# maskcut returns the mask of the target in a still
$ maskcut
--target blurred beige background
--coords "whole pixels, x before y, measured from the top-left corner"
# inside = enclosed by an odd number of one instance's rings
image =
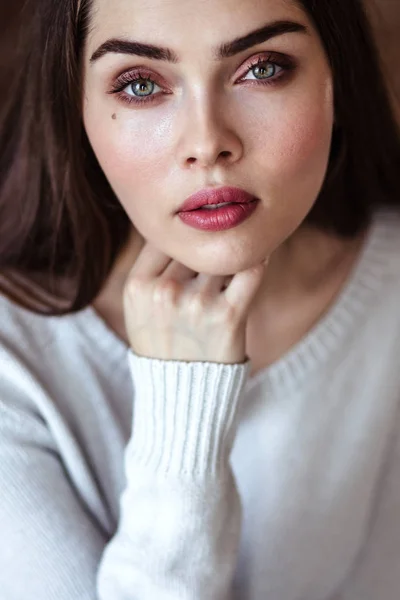
[[[365,2],[375,28],[376,35],[383,59],[386,73],[392,93],[394,103],[400,122],[400,0],[365,0]]]
[[[384,61],[386,72],[393,90],[394,101],[400,118],[400,12],[400,0],[365,0],[367,7],[372,18]],[[15,48],[18,31],[18,17],[23,1],[17,0],[10,2],[6,0],[0,0],[0,103],[7,93],[9,81],[13,71],[13,52]]]

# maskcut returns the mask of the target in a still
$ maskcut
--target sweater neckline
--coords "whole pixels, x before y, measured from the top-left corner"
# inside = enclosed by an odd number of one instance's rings
[[[393,224],[395,214],[389,209],[381,209],[376,211],[356,260],[343,286],[326,312],[310,330],[281,357],[249,378],[246,383],[247,391],[262,383],[267,383],[271,394],[276,389],[299,387],[303,380],[317,367],[321,367],[346,338],[350,336],[377,296],[386,271],[391,247],[398,235],[398,228]],[[100,316],[92,305],[75,314],[79,322],[79,326],[101,351],[107,354],[114,364],[124,359],[129,347],[108,325]]]

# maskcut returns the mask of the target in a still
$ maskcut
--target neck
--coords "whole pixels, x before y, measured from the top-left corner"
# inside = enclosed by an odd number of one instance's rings
[[[346,240],[309,227],[304,226],[299,229],[279,247],[271,256],[260,293],[262,295],[266,294],[273,298],[281,298],[299,294],[311,294],[321,287],[347,258],[353,255],[362,244],[365,234],[360,235],[353,239]]]

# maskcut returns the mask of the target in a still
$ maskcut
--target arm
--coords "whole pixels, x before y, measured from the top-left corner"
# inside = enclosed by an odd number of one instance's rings
[[[214,363],[186,363],[144,359],[130,352],[130,363],[136,390],[132,437],[127,448],[125,460],[127,487],[121,501],[121,518],[118,532],[104,553],[99,573],[99,598],[129,598],[129,590],[135,590],[134,598],[141,599],[223,600],[227,597],[236,564],[241,522],[239,499],[229,465],[229,457],[236,430],[237,404],[247,370],[247,365],[226,366]]]
[[[96,570],[107,541],[107,535],[95,518],[87,509],[67,478],[56,444],[46,423],[21,387],[6,379],[0,351],[0,378],[0,597],[9,600],[95,600]],[[21,376],[21,383],[27,380],[25,373],[16,369],[14,373]]]
[[[236,429],[237,404],[247,371],[246,365],[229,365],[168,362],[140,358],[130,353],[130,362],[135,388],[132,436],[125,453],[126,487],[121,499],[121,514],[116,533],[111,540],[82,503],[69,483],[50,432],[45,423],[34,410],[22,410],[9,401],[0,401],[0,532],[0,588],[6,600],[96,600],[135,600],[166,599],[221,600],[227,598],[236,562],[240,528],[240,505],[229,464],[229,456]],[[8,386],[1,383],[0,397],[6,393]]]

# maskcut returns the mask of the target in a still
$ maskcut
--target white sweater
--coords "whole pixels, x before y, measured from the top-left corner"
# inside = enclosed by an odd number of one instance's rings
[[[61,318],[36,316],[0,298],[0,600],[399,600],[400,588],[400,217],[388,211],[379,211],[354,271],[337,299],[317,325],[282,358],[250,379],[249,366],[152,360],[135,356],[91,308]]]

